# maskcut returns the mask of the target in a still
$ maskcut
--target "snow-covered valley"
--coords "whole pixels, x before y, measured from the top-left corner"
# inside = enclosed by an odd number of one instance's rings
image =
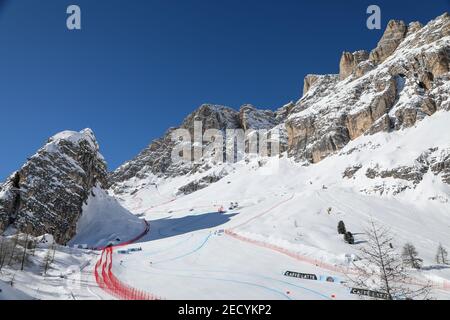
[[[361,298],[352,288],[381,291],[393,299],[409,299],[404,288],[392,293],[380,284],[380,266],[365,258],[375,235],[380,253],[370,253],[389,262],[387,269],[382,259],[381,268],[391,274],[391,286],[404,285],[409,289],[423,286],[431,290],[429,298],[450,299],[450,266],[445,249],[450,250],[450,32],[450,16],[446,13],[425,25],[391,21],[377,47],[371,53],[360,51],[342,54],[339,75],[308,75],[305,80],[304,93],[299,101],[289,103],[274,111],[243,105],[239,111],[223,106],[205,104],[187,116],[177,129],[173,128],[115,171],[110,172],[92,130],[65,131],[55,135],[0,186],[0,299],[229,299],[344,300]],[[213,130],[218,135],[229,129],[247,131],[244,141],[231,162],[218,160],[230,138],[226,137],[212,153],[216,137],[195,141],[195,125],[203,125],[201,135]],[[259,130],[266,130],[271,147],[277,145],[280,153],[249,152],[252,136],[264,141]],[[179,148],[187,145],[189,155],[200,150],[201,156],[197,163],[176,163],[173,158]],[[172,134],[179,129],[194,134],[194,142],[174,139]],[[387,228],[386,235],[371,234],[370,226]],[[367,275],[364,289],[352,277]]]

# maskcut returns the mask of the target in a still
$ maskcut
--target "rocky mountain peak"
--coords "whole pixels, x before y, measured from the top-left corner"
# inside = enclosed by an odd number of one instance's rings
[[[416,122],[440,110],[449,110],[449,89],[448,82],[449,74],[450,40],[449,36],[450,24],[447,13],[422,26],[418,23],[413,23],[408,26],[402,21],[394,20],[390,21],[383,36],[374,50],[368,56],[366,51],[358,51],[353,53],[343,52],[340,63],[340,75],[307,76],[304,85],[305,94],[291,110],[286,121],[288,135],[289,155],[299,160],[309,162],[318,162],[340,149],[349,142],[364,134],[372,134],[382,131],[398,130],[402,128],[413,126]]]
[[[407,25],[403,21],[399,20],[391,20],[388,24],[386,29],[383,35],[376,48],[370,52],[370,60],[375,63],[378,64],[382,62],[394,52],[406,36],[408,29]]]
[[[369,52],[364,50],[343,53],[339,64],[340,70],[338,75],[332,74],[324,75],[310,74],[305,77],[302,98],[296,102],[289,103],[275,111],[258,109],[252,105],[243,105],[239,111],[223,106],[205,104],[186,117],[180,127],[193,131],[194,121],[202,121],[203,130],[212,128],[221,130],[230,129],[263,129],[279,131],[283,139],[281,150],[287,150],[289,156],[306,164],[318,162],[340,150],[351,141],[363,135],[367,135],[410,127],[425,117],[432,115],[439,110],[450,110],[449,85],[450,27],[448,14],[443,14],[424,26],[418,22],[407,23],[397,20],[390,21],[376,48]],[[178,176],[208,169],[201,166],[173,166],[170,156],[175,144],[171,140],[170,131],[161,138],[156,140],[136,157],[111,174],[113,190],[126,192],[127,187],[141,187],[143,182],[157,177]]]
[[[57,134],[48,139],[47,143],[1,186],[0,193],[0,231],[10,227],[35,235],[41,235],[47,233],[53,234],[58,243],[65,243],[73,237],[76,231],[76,223],[81,215],[83,203],[88,197],[93,187],[97,186],[106,188],[108,184],[107,177],[107,168],[103,157],[99,152],[99,147],[93,132],[89,128],[79,132],[71,131],[65,131]]]
[[[196,110],[190,114],[186,117],[180,127],[190,130],[188,131],[193,131],[195,121],[201,121],[203,130],[212,129],[216,129],[221,130],[239,128],[240,126],[239,117],[239,113],[235,110],[231,108],[225,106],[209,104],[203,104]]]

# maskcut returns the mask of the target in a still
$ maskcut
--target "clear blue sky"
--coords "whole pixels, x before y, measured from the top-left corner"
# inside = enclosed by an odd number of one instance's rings
[[[113,0],[0,0],[0,151],[0,181],[19,167],[52,135],[65,129],[78,130],[88,127],[93,128],[111,170],[133,157],[153,139],[162,135],[168,127],[178,125],[186,115],[203,103],[216,103],[238,108],[246,102],[256,106],[274,109],[288,102],[299,98],[304,76],[309,73],[337,73],[340,53],[345,50],[372,49],[383,33],[366,29],[366,8],[370,3],[381,6],[383,29],[391,18],[425,22],[449,10],[450,0],[407,1],[323,0],[306,1],[292,0]],[[66,29],[66,7],[71,4],[78,4],[82,11],[82,30],[74,32]]]

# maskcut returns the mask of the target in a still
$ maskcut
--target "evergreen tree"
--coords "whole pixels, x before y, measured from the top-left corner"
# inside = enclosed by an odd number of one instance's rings
[[[345,225],[343,221],[339,221],[337,229],[338,230],[338,234],[344,234],[346,233],[346,229]]]
[[[344,236],[344,240],[348,243],[350,244],[354,244],[354,238],[352,233],[348,231],[347,231]]]

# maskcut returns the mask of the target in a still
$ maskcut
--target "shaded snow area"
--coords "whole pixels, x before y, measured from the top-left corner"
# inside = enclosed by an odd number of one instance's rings
[[[145,230],[145,225],[143,221],[132,214],[118,203],[116,199],[110,196],[102,188],[94,188],[85,205],[83,207],[83,213],[77,224],[77,234],[69,243],[70,246],[85,245],[89,247],[103,247],[110,243],[118,243],[128,241]]]
[[[32,297],[14,288],[9,284],[5,282],[1,281],[0,282],[0,300],[27,300],[32,299]]]

